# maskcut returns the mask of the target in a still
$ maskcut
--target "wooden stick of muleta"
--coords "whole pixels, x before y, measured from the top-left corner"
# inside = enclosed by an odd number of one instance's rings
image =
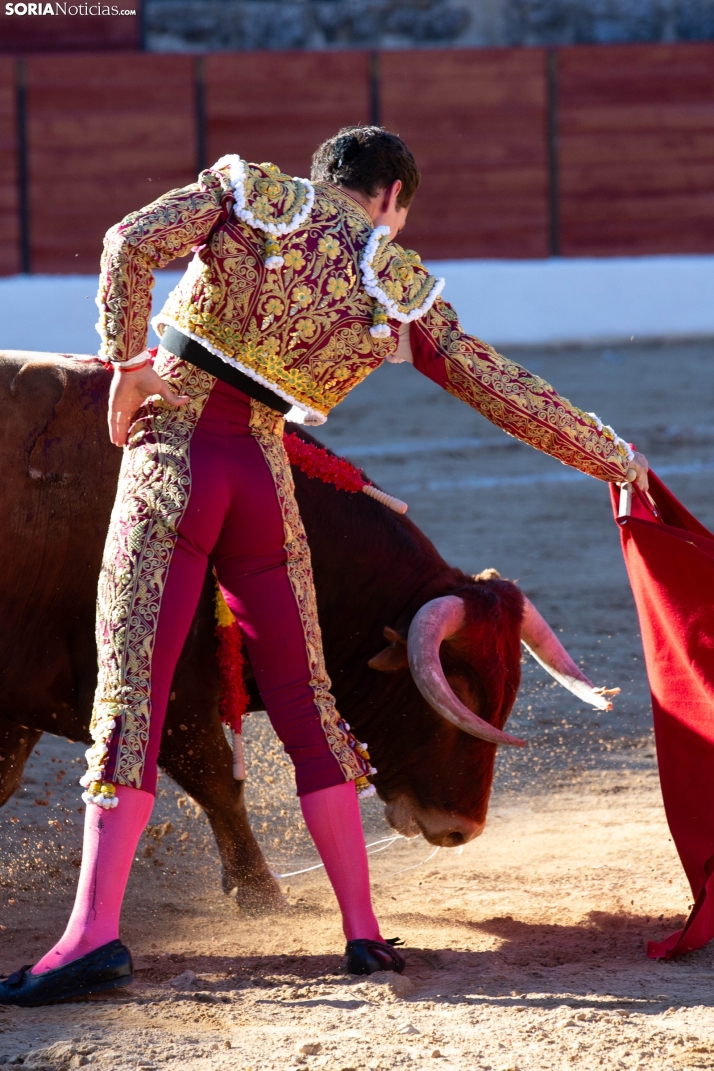
[[[398,514],[403,514],[407,512],[409,506],[405,502],[381,490],[370,484],[364,484],[361,489],[365,494],[391,509]]]
[[[242,734],[233,730],[233,776],[235,780],[242,781],[246,779],[246,770],[242,738]]]

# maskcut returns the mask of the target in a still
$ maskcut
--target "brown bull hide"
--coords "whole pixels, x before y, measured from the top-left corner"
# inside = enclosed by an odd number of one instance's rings
[[[107,437],[106,412],[110,374],[97,362],[39,359],[22,354],[0,356],[0,557],[5,567],[0,573],[0,803],[4,803],[18,784],[25,761],[42,731],[90,742],[88,730],[96,675],[94,613],[97,579],[121,458]],[[174,679],[175,702],[170,702],[159,760],[162,767],[205,809],[213,827],[222,860],[224,889],[238,888],[238,901],[249,907],[280,907],[283,898],[252,834],[245,811],[243,785],[232,778],[232,757],[217,714],[218,682],[213,631],[212,586],[209,579]]]
[[[501,728],[510,711],[519,681],[521,595],[511,583],[495,578],[477,580],[448,565],[414,523],[364,495],[348,493],[294,470],[297,499],[310,543],[327,666],[340,712],[368,745],[378,773],[374,781],[381,799],[437,844],[462,843],[482,829],[493,775],[495,747],[464,734],[443,720],[420,696],[402,658],[402,641],[417,610],[427,601],[448,594],[459,595],[468,607],[464,633],[443,647],[443,668],[462,701]],[[13,567],[0,574],[0,731],[14,735],[15,764],[10,771],[0,765],[0,799],[5,798],[27,755],[27,729],[86,739],[97,669],[93,632],[96,583],[121,455],[109,442],[105,418],[109,375],[99,363],[0,356],[0,556]],[[248,826],[242,786],[231,779],[231,756],[217,716],[218,686],[210,577],[176,672],[159,762],[207,811],[222,855],[225,887],[238,886],[241,899],[277,903],[276,888]],[[392,672],[370,672],[365,665],[384,652],[384,622],[391,622],[386,660]],[[263,708],[253,681],[248,681],[252,709]],[[290,428],[308,441],[315,441],[300,428]]]

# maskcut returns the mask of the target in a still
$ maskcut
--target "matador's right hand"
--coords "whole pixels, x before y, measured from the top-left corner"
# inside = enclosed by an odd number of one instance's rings
[[[115,368],[114,374],[110,390],[108,419],[110,438],[114,445],[121,447],[126,445],[129,429],[137,411],[145,404],[148,398],[159,395],[165,402],[173,406],[185,405],[189,400],[188,395],[176,395],[154,370],[148,360],[147,353],[147,364],[138,366],[136,370]]]
[[[637,451],[630,461],[628,470],[624,482],[633,483],[644,492],[648,492],[648,476],[649,466],[646,457]]]

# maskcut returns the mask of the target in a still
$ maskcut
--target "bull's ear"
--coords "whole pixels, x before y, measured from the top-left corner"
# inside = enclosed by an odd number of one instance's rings
[[[394,671],[407,667],[408,661],[406,639],[390,627],[385,627],[383,633],[385,638],[391,641],[390,645],[369,660],[368,666],[373,669],[384,672]]]

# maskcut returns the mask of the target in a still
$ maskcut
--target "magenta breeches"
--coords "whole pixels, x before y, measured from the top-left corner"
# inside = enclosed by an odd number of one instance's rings
[[[345,782],[345,774],[328,743],[315,692],[314,671],[309,662],[305,631],[288,568],[284,521],[274,479],[263,452],[250,427],[251,401],[243,393],[216,381],[190,437],[190,494],[177,528],[177,536],[163,586],[151,661],[150,720],[140,787],[154,794],[161,734],[175,668],[195,612],[210,562],[214,567],[229,606],[244,635],[248,655],[268,716],[295,768],[298,796]],[[114,733],[105,775],[106,781],[116,780],[119,733]]]

